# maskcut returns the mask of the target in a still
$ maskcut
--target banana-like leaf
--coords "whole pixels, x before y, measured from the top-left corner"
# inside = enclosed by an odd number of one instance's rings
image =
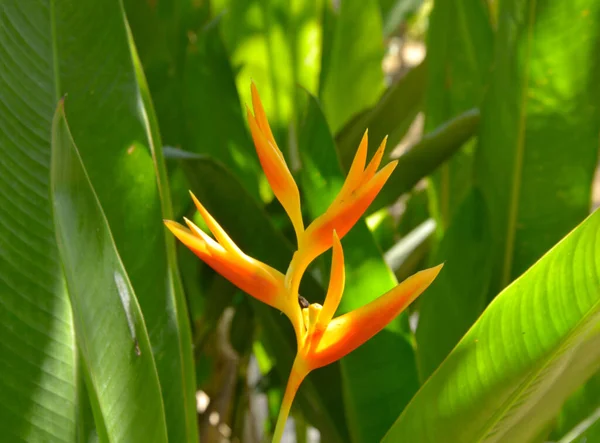
[[[293,253],[292,246],[287,240],[273,225],[269,217],[229,170],[211,158],[194,155],[181,162],[191,183],[193,192],[245,253],[260,260],[285,273]],[[348,441],[348,435],[342,409],[340,369],[337,363],[310,374],[299,390],[298,401],[306,418],[321,431],[324,441]],[[253,307],[257,313],[260,327],[264,329],[267,342],[273,357],[278,361],[275,367],[281,380],[287,380],[296,351],[296,342],[291,325],[286,317],[276,310],[251,298]],[[322,303],[324,296],[323,289],[308,272],[303,278],[300,291],[313,301]]]
[[[491,262],[488,249],[490,240],[489,222],[484,200],[479,191],[473,188],[457,212],[445,234],[435,255],[434,263],[446,262],[443,269],[427,291],[419,298],[419,320],[416,333],[418,365],[420,378],[424,381],[428,378],[451,351],[465,333],[477,319],[487,304],[487,291],[491,274]]]
[[[324,72],[319,90],[319,97],[331,128],[332,133],[336,134],[349,120],[361,112],[374,106],[384,90],[384,79],[382,65],[384,53],[382,21],[377,0],[342,1],[335,12],[329,15],[331,28],[327,31],[331,36],[327,51],[323,53],[322,68]]]
[[[55,115],[52,131],[52,151],[50,189],[59,255],[66,280],[66,287],[71,303],[76,340],[89,381],[87,388],[95,398],[94,413],[104,424],[109,441],[138,441],[167,442],[167,428],[159,381],[146,327],[137,299],[118,253],[107,221],[83,165],[66,123],[62,101]]]
[[[406,314],[402,314],[381,332],[350,354],[341,360],[344,388],[346,415],[350,426],[352,442],[369,442],[379,440],[419,387],[416,369],[415,356],[411,341]],[[313,219],[324,213],[341,189],[345,177],[336,154],[335,145],[324,116],[315,98],[311,96],[304,121],[300,128],[299,143],[299,154],[303,166],[300,175],[304,200]],[[384,261],[383,256],[365,222],[362,220],[343,238],[346,274],[345,290],[339,308],[340,313],[348,312],[368,303],[385,293],[397,284],[394,275]],[[378,144],[381,140],[375,140],[370,143]]]
[[[600,52],[600,2],[593,0],[577,0],[566,2],[547,0],[508,0],[500,3],[493,77],[483,107],[475,171],[488,205],[493,235],[490,251],[493,255],[494,269],[489,295],[495,295],[542,256],[544,252],[576,226],[589,212],[591,185],[598,155],[598,135],[600,127]]]
[[[169,195],[154,117],[128,34],[120,0],[111,0],[101,4],[88,0],[77,2],[25,1],[7,0],[0,3],[0,63],[3,67],[0,82],[0,154],[1,161],[0,226],[0,295],[4,309],[0,310],[0,322],[6,330],[3,334],[0,370],[0,433],[16,440],[41,441],[72,441],[76,431],[76,410],[80,403],[76,393],[78,359],[73,342],[73,329],[67,295],[59,268],[48,196],[51,120],[59,98],[67,92],[69,97],[67,110],[71,131],[109,224],[119,253],[140,303],[156,360],[171,440],[194,441],[197,434],[195,421],[193,367],[186,306],[175,269],[173,239],[166,239],[161,218],[170,216]],[[21,220],[35,220],[33,228]]]
[[[422,387],[386,435],[385,442],[412,441],[427,442],[527,442],[534,438],[557,412],[568,395],[589,378],[600,366],[600,262],[597,257],[600,246],[600,211],[596,211],[497,297],[437,370]]]
[[[486,2],[479,0],[464,0],[456,3],[445,1],[435,2],[430,18],[427,41],[428,74],[425,104],[425,131],[430,131],[452,118],[474,107],[479,107],[490,78],[490,67],[493,55],[493,33],[488,14]],[[460,150],[434,174],[431,181],[432,213],[437,222],[438,231],[443,232],[447,229],[454,215],[471,188],[473,179],[473,159],[477,142],[474,138]]]

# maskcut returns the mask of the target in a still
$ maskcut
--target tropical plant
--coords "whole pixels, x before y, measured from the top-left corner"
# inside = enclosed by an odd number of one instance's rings
[[[136,0],[91,1],[0,0],[0,436],[7,442],[184,442],[297,440],[310,442],[315,428],[324,442],[600,442],[600,220],[597,170],[600,126],[600,4],[592,0],[467,0],[457,3],[441,0],[246,1]]]

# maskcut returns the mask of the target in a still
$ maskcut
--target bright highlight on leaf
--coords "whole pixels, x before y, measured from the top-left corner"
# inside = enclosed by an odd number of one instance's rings
[[[215,239],[186,219],[189,229],[173,221],[164,221],[169,230],[201,259],[240,289],[262,302],[281,310],[292,322],[296,336],[298,348],[282,404],[273,441],[279,441],[294,397],[302,381],[310,371],[334,362],[351,352],[379,332],[421,294],[437,276],[443,265],[419,272],[367,305],[334,319],[344,290],[345,278],[343,249],[340,240],[357,222],[385,184],[396,166],[395,161],[378,170],[385,149],[386,138],[367,165],[368,136],[365,132],[343,187],[328,209],[305,229],[302,219],[298,187],[274,139],[256,88],[252,83],[252,98],[254,115],[248,109],[248,121],[258,156],[270,186],[291,220],[297,236],[298,247],[285,274],[243,253],[218,223],[196,198],[192,196],[198,210]],[[323,306],[314,303],[302,308],[298,301],[298,290],[303,274],[312,261],[333,246],[331,275],[327,295]]]

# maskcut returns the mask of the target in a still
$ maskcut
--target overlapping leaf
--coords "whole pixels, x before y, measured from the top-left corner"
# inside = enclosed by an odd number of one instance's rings
[[[384,442],[407,441],[432,442],[451,441],[497,442],[504,441],[530,441],[558,411],[566,397],[597,370],[600,365],[600,263],[597,258],[600,245],[600,211],[596,211],[524,274],[499,294],[439,368],[422,387],[388,433]]]
[[[58,249],[66,280],[66,286],[71,304],[77,344],[87,378],[87,388],[93,398],[92,405],[97,424],[102,423],[105,428],[99,431],[101,436],[105,431],[109,441],[138,441],[167,442],[167,428],[159,381],[145,323],[135,294],[117,251],[105,216],[90,182],[68,128],[62,102],[53,122],[51,174],[50,189]]]
[[[8,308],[1,311],[1,324],[5,327],[1,387],[3,397],[0,427],[2,434],[28,440],[71,440],[75,432],[76,360],[67,294],[59,272],[48,200],[48,172],[50,153],[50,120],[60,96],[68,92],[71,130],[109,223],[117,248],[140,302],[156,361],[168,418],[170,436],[177,441],[193,440],[196,435],[192,360],[186,309],[174,268],[172,240],[165,240],[161,219],[171,212],[157,132],[148,125],[155,120],[137,75],[120,1],[114,0],[101,4],[89,1],[75,3],[65,2],[7,0],[0,4],[0,56],[3,68],[0,83],[0,147],[2,153],[2,203],[0,211],[2,247],[0,272],[2,304]]]
[[[579,0],[568,2],[541,0],[517,1],[501,2],[493,77],[483,108],[475,170],[490,212],[494,241],[490,249],[495,263],[490,295],[494,295],[528,267],[587,215],[589,208],[591,184],[598,155],[598,134],[600,126],[600,85],[597,80],[600,75],[598,46],[600,42],[600,3],[593,0]]]

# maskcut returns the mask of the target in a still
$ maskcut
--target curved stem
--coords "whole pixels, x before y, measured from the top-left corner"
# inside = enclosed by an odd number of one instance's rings
[[[293,401],[297,391],[301,383],[308,373],[309,371],[306,367],[304,360],[298,356],[297,356],[292,367],[279,413],[273,438],[272,443],[279,443],[282,437],[284,429],[291,407]]]

